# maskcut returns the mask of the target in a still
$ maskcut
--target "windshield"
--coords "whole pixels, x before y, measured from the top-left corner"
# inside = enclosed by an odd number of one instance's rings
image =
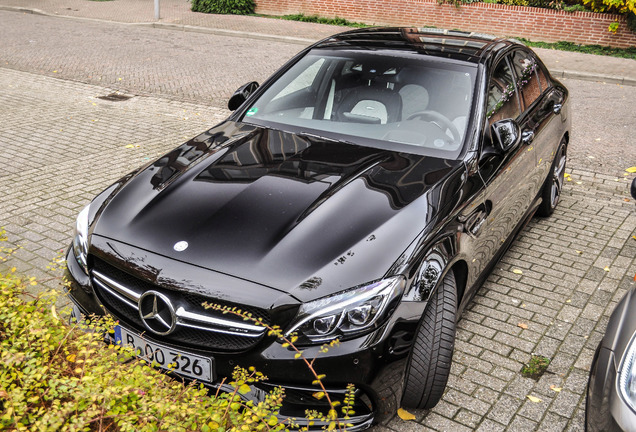
[[[288,70],[257,99],[245,113],[243,121],[259,125],[365,145],[396,150],[405,145],[404,151],[419,149],[418,153],[455,160],[461,153],[471,107],[476,70],[473,65],[441,61],[415,53],[392,50],[365,51],[316,49],[311,51]]]

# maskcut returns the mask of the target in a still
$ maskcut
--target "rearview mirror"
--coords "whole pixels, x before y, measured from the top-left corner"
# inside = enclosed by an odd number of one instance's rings
[[[229,100],[228,103],[228,110],[233,111],[240,107],[245,101],[260,85],[254,81],[249,83],[245,84],[237,89]]]
[[[516,146],[520,142],[521,134],[519,125],[513,119],[505,119],[495,122],[492,126],[492,134],[494,143],[500,151],[505,152]]]

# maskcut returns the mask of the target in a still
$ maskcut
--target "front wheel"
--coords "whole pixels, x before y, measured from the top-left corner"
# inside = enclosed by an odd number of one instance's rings
[[[456,283],[454,275],[451,270],[444,278],[434,294],[430,299],[418,328],[406,368],[402,405],[409,408],[431,409],[438,403],[444,392],[450,372],[452,357],[454,346],[457,303],[456,294]]]
[[[560,200],[565,178],[565,170],[567,155],[567,148],[565,139],[562,139],[560,143],[548,177],[542,189],[542,201],[536,213],[540,216],[545,217],[552,215],[557,205]]]

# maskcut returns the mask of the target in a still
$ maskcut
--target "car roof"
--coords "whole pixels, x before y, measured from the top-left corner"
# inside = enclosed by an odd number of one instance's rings
[[[391,27],[387,28],[370,28],[353,30],[329,37],[317,43],[314,47],[321,48],[336,48],[389,49],[413,51],[432,56],[447,58],[474,63],[481,63],[514,45],[523,46],[519,41],[513,39],[501,38],[487,34],[431,28],[404,28]]]

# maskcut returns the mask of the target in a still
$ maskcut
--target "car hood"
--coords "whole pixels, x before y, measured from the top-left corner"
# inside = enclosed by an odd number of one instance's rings
[[[169,258],[272,287],[305,301],[383,277],[397,258],[460,188],[461,162],[371,148],[229,122],[225,122],[177,148],[131,177],[104,203],[92,232]]]

